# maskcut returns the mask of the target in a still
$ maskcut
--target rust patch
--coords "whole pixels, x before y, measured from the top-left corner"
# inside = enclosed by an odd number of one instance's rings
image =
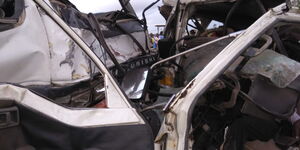
[[[194,84],[195,80],[193,80],[188,86],[183,93],[180,94],[179,99],[180,99],[184,98],[188,93],[188,91]]]
[[[181,92],[179,99],[180,99],[184,98],[187,94],[187,90],[185,90],[182,94]]]

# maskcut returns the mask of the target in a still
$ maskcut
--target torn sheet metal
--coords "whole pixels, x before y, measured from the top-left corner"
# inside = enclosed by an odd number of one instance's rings
[[[300,75],[300,63],[297,62],[283,55],[279,54],[274,51],[270,50],[267,50],[262,53],[256,57],[251,58],[243,68],[242,73],[251,75],[255,74],[259,74],[270,79],[275,85],[281,88],[285,88],[287,86],[293,81]]]
[[[140,22],[137,21],[133,19],[121,19],[123,20],[118,20],[117,19],[116,24],[125,30],[129,33],[140,32],[144,32],[144,30],[140,23]],[[115,25],[111,23],[101,22],[99,20],[99,23],[102,29],[103,29],[102,31],[104,35],[105,38],[115,37],[116,36],[124,34],[120,28]],[[96,17],[101,20],[101,18],[106,18],[105,15],[111,15],[108,13],[104,13],[102,14],[95,14]],[[106,19],[110,20],[109,18]]]
[[[106,41],[108,45],[111,49],[114,55],[119,63],[122,63],[141,54],[141,50],[138,47],[128,35],[120,35],[118,36],[117,36],[106,39]],[[141,43],[145,50],[145,36],[144,32],[136,32],[134,33],[131,34]]]
[[[106,41],[109,48],[112,53],[116,58],[119,63],[122,63],[141,54],[142,50],[146,49],[145,46],[145,35],[143,27],[142,28],[141,23],[134,19],[117,19],[116,22],[119,25],[115,25],[113,22],[115,15],[125,15],[117,11],[115,12],[110,12],[94,14],[98,21],[100,29],[101,29]],[[94,52],[97,53],[98,57],[102,58],[103,63],[108,67],[114,66],[110,61],[108,65],[104,60],[109,61],[110,59],[102,48],[94,35],[89,29],[89,21],[85,18],[85,14],[83,14],[76,10],[72,8],[67,8],[60,6],[57,11],[61,13],[63,18],[75,31],[88,45],[90,45]],[[137,45],[127,33],[131,34],[142,46],[142,48],[137,46]],[[120,27],[127,32],[126,33],[120,29]]]
[[[93,14],[97,17],[99,25],[106,40],[107,44],[119,63],[122,63],[141,54],[142,49],[139,49],[132,39],[118,27],[111,22],[116,15],[125,15],[118,12],[107,12],[103,13]],[[93,33],[89,29],[89,21],[85,18],[85,14],[83,14],[77,10],[73,8],[64,7],[60,6],[57,6],[56,11],[61,14],[65,22],[72,27],[79,36],[89,45],[90,45],[94,52],[97,53],[98,57],[102,58],[103,63],[108,67],[111,67],[113,64],[103,61],[106,59],[110,60],[103,50]],[[127,32],[131,34],[142,46],[145,50],[145,35],[143,27],[142,28],[141,23],[134,19],[119,19],[115,22]],[[102,21],[106,19],[108,21]],[[55,5],[55,3],[52,4]]]

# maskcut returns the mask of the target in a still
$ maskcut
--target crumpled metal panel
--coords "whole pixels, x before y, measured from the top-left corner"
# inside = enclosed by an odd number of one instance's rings
[[[284,88],[286,87],[300,75],[300,63],[289,58],[274,51],[270,50],[265,51],[259,55],[250,59],[242,69],[242,73],[250,75],[259,74],[270,79],[277,87]]]
[[[0,82],[8,82],[20,84],[25,86],[30,85],[48,85],[53,84],[60,85],[73,84],[90,78],[92,73],[99,72],[90,60],[77,44],[76,45],[73,41],[45,12],[38,8],[34,2],[30,0],[25,0],[25,6],[26,16],[23,24],[13,29],[1,32],[0,37],[1,41],[0,48],[0,67],[1,73],[0,78]],[[120,64],[132,58],[141,54],[141,52],[132,40],[126,34],[106,39],[107,42]],[[95,37],[92,32],[84,29],[74,28],[72,29],[86,42],[107,67],[111,67],[114,65],[111,60]],[[145,36],[143,32],[136,32],[132,34],[144,45]],[[49,5],[49,1],[46,1]]]
[[[72,39],[48,16],[40,10],[41,18],[44,24],[47,34],[48,39],[50,56],[51,82],[57,84],[63,84],[76,82],[90,78],[90,63],[88,59],[78,45],[76,45]]]
[[[19,26],[9,30],[1,32],[0,37],[0,67],[1,73],[0,78],[0,82],[7,82],[16,83],[24,85],[46,85],[50,83],[49,55],[48,44],[46,33],[44,28],[43,23],[40,19],[40,16],[33,1],[25,0],[25,8],[26,16],[24,22]]]
[[[90,74],[98,71],[94,65],[90,61],[83,52],[80,47],[76,45],[70,37],[51,20],[48,16],[41,12],[41,15],[46,28],[51,56],[51,77],[52,83],[62,85],[81,81],[86,80],[90,78]],[[123,34],[113,37],[107,38],[106,41],[112,52],[116,58],[119,63],[123,63],[132,58],[137,56],[141,54],[141,50],[136,45],[128,36]],[[90,47],[101,60],[106,67],[110,67],[115,66],[111,59],[100,44],[92,32],[88,30],[76,28],[72,28]],[[143,46],[145,42],[144,41],[145,37],[144,32],[136,32],[131,34],[136,37]]]
[[[116,58],[119,63],[122,63],[141,54],[141,50],[138,47],[128,35],[122,34],[124,35],[114,36],[116,37],[107,38],[106,41],[109,47],[111,48],[112,52]],[[144,32],[135,32],[131,34],[139,41],[144,48],[145,50],[145,36]]]
[[[23,24],[13,29],[1,32],[0,37],[1,41],[0,48],[0,68],[2,72],[0,76],[0,82],[8,82],[20,84],[25,86],[30,85],[41,85],[58,84],[62,85],[67,84],[74,83],[89,79],[92,68],[89,60],[83,52],[60,27],[41,10],[37,8],[35,3],[30,0],[25,0],[25,6],[26,16]],[[93,35],[90,31],[77,29],[79,34],[83,37],[87,37]],[[88,44],[93,43],[99,43],[94,41],[96,39],[89,38]]]

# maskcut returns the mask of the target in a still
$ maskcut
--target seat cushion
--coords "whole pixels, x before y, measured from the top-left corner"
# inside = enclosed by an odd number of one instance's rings
[[[247,142],[245,145],[245,150],[280,150],[276,145],[274,141],[275,140],[270,140],[266,142],[261,142],[263,141],[254,140],[256,141]]]

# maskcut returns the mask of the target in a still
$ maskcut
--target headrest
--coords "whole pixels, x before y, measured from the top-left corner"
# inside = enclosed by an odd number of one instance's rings
[[[291,84],[300,74],[300,63],[289,58],[274,51],[270,50],[266,50],[259,55],[250,59],[243,68],[242,67],[241,73],[247,75],[252,75],[256,76],[257,75],[261,75],[269,79],[273,82],[273,84],[280,88],[284,88]]]

